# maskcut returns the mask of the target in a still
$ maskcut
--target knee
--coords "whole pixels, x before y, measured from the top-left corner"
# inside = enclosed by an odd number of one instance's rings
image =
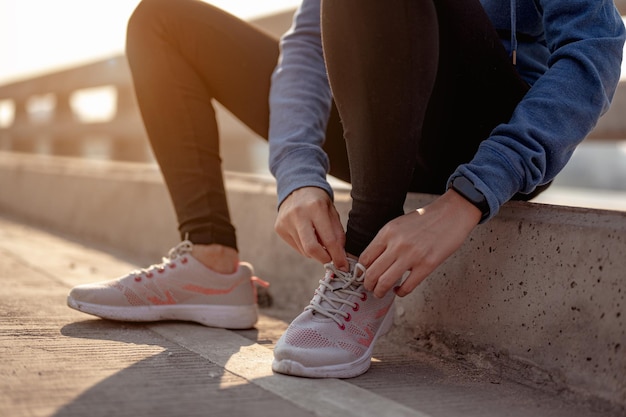
[[[163,22],[162,17],[170,15],[170,13],[167,9],[174,3],[178,3],[170,0],[141,0],[131,15],[127,24],[126,39],[127,53],[132,53],[133,47],[140,44],[147,39],[149,39],[150,35],[158,33],[159,22]]]
[[[128,20],[126,33],[127,45],[132,44],[143,34],[149,29],[151,24],[154,20],[155,13],[159,2],[148,0],[142,0],[137,6]]]

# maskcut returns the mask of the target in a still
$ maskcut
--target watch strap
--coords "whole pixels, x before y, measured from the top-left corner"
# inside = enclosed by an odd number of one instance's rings
[[[481,221],[489,216],[490,210],[487,200],[483,193],[478,190],[470,180],[463,176],[458,176],[453,178],[450,182],[449,188],[451,188],[479,209],[482,214]]]

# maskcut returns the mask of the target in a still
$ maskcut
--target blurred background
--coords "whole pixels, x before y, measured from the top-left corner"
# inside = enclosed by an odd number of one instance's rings
[[[98,160],[114,160],[154,164],[135,104],[127,68],[123,54],[126,22],[139,0],[0,0],[0,150],[5,151],[77,157]],[[553,187],[537,201],[578,206],[626,210],[626,93],[625,88],[626,72],[623,68],[622,82],[613,107],[589,138],[577,149],[570,163],[556,179]],[[267,145],[218,106],[224,164],[226,170],[267,175]],[[295,0],[206,0],[278,36],[289,27],[292,12],[299,2]],[[616,0],[622,14],[626,14],[625,0]]]
[[[78,157],[154,163],[137,110],[127,67],[123,56],[127,21],[140,0],[0,0],[0,136],[0,150]],[[217,104],[225,168],[236,171],[269,173],[267,166],[267,144],[238,122]],[[293,10],[299,5],[297,0],[213,0],[207,1],[243,19],[251,21],[277,37],[289,27]]]
[[[67,68],[124,52],[125,33],[127,20],[140,0],[0,0],[0,84],[48,72],[53,70]],[[244,19],[252,19],[294,9],[300,2],[296,0],[211,0],[205,2],[215,5]]]

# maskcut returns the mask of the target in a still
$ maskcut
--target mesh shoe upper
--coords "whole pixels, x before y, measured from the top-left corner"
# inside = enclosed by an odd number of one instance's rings
[[[191,256],[192,242],[183,241],[169,252],[160,264],[156,264],[144,269],[134,271],[123,277],[114,280],[78,286],[72,289],[68,297],[68,305],[80,311],[106,318],[121,320],[146,321],[165,319],[176,319],[198,321],[203,321],[206,313],[238,315],[237,310],[227,310],[230,306],[234,309],[241,307],[248,309],[243,314],[251,316],[254,308],[254,321],[256,321],[256,298],[253,273],[251,265],[241,262],[235,274],[220,274],[211,270]],[[205,310],[200,320],[196,320],[197,314],[192,312],[180,313],[181,308],[198,308],[203,306]],[[205,308],[209,306],[215,307],[211,313]]]
[[[346,273],[337,269],[331,264],[326,265],[326,273],[309,305],[305,309],[290,325],[278,342],[274,351],[273,369],[278,372],[311,377],[353,377],[368,369],[375,340],[390,327],[392,316],[390,312],[395,295],[392,291],[380,300],[363,288],[365,268],[352,261],[350,273]]]

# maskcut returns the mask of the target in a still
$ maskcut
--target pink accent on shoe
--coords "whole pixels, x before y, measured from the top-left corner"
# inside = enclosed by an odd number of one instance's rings
[[[252,276],[251,281],[252,279],[252,282],[265,288],[268,288],[270,285],[270,283],[266,281],[263,280],[257,276]]]
[[[384,317],[387,313],[391,307],[391,305],[390,305],[386,307],[381,309],[377,312],[375,316],[377,319],[380,318]]]
[[[218,289],[203,287],[196,285],[190,284],[183,286],[183,289],[201,294],[206,295],[220,295],[227,294],[233,291],[241,282],[237,282],[230,287],[225,289]]]
[[[375,334],[367,327],[363,329],[367,335],[367,337],[365,338],[361,338],[357,339],[357,342],[362,345],[366,347],[369,347],[374,339]]]
[[[155,296],[147,297],[148,301],[149,301],[155,305],[169,305],[176,304],[176,300],[173,297],[170,291],[165,291],[165,293],[166,299],[162,299],[157,296]]]

